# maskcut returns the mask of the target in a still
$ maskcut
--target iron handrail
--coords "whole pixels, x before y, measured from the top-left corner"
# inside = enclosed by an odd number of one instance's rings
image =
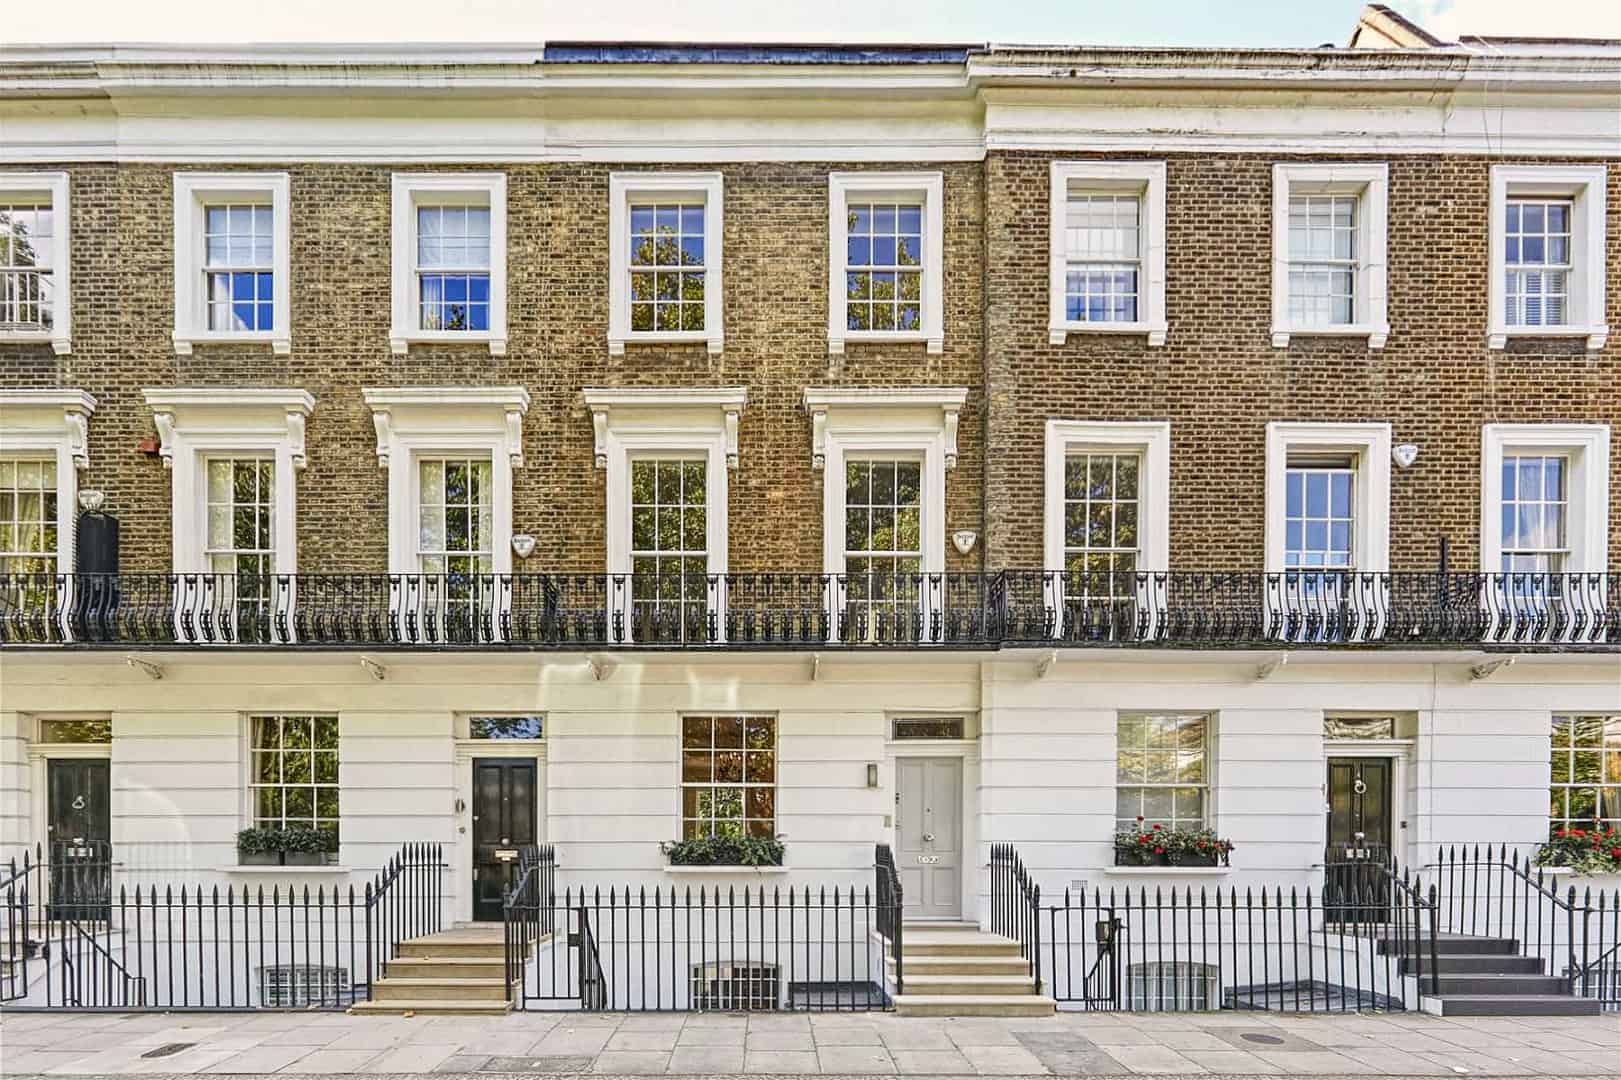
[[[879,934],[887,941],[895,972],[894,978],[896,995],[904,994],[904,908],[903,891],[891,848],[888,844],[877,844],[875,850],[875,880],[874,895],[876,902],[875,923]]]
[[[91,1001],[93,1005],[121,1008],[145,1008],[147,978],[132,973],[82,925],[76,915],[60,915],[54,920],[59,928],[58,943],[61,957],[60,984],[64,1005],[83,1006],[82,986],[75,960],[78,950],[87,948],[97,955],[91,959],[108,974],[108,989],[112,986],[111,975],[119,978],[120,995],[113,1001]],[[67,931],[70,925],[75,935],[73,947],[68,947]],[[90,978],[95,979],[95,970],[91,967]],[[136,991],[132,1000],[131,985]]]
[[[535,649],[728,647],[742,649],[913,647],[1329,647],[1621,649],[1621,571],[1564,574],[1395,571],[1143,571],[1103,573],[1007,569],[998,571],[888,574],[764,573],[657,575],[589,573],[232,575],[155,573],[0,576],[0,647],[323,648],[502,648]]]
[[[991,846],[990,871],[990,929],[1019,943],[1037,994],[1041,992],[1042,978],[1039,961],[1041,944],[1040,909],[1040,888],[1026,869],[1013,844],[994,842]]]

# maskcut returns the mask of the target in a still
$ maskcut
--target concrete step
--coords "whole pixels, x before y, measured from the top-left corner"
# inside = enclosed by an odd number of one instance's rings
[[[1513,939],[1471,935],[1441,934],[1436,937],[1435,950],[1438,955],[1483,954],[1506,955],[1519,954],[1518,940]],[[1415,941],[1410,932],[1398,938],[1376,938],[1380,954],[1409,955],[1415,951]],[[1428,935],[1420,935],[1416,948],[1426,953],[1430,950]]]
[[[894,998],[898,1015],[927,1016],[1041,1016],[1054,1014],[1057,1004],[1051,997],[1031,995],[919,995],[907,993]]]
[[[375,1001],[428,1000],[447,1002],[507,1002],[510,997],[510,989],[501,978],[398,978],[390,976],[377,980],[373,987],[373,996]]]
[[[958,932],[977,933],[981,931],[977,923],[958,921],[903,920],[902,926],[905,934],[941,932]]]
[[[505,955],[505,946],[503,941],[470,941],[462,942],[441,940],[437,936],[407,940],[399,945],[400,956],[412,958],[485,959],[502,959]]]
[[[500,958],[433,957],[400,957],[385,963],[385,975],[390,978],[437,979],[491,978],[499,980],[505,976],[505,960]]]
[[[1443,1016],[1597,1016],[1602,1012],[1599,1000],[1568,995],[1446,995],[1424,998],[1428,1010]]]
[[[1565,980],[1555,976],[1506,973],[1475,973],[1471,974],[1442,974],[1435,980],[1441,996],[1464,995],[1517,995],[1549,996],[1564,994],[1568,985]]]
[[[1436,958],[1441,975],[1475,973],[1502,974],[1544,974],[1544,964],[1539,958],[1504,954],[1440,954]],[[1406,956],[1399,961],[1401,974],[1412,975],[1428,970],[1428,958]]]
[[[349,1013],[367,1015],[398,1015],[409,1012],[421,1015],[503,1015],[511,1010],[510,1001],[452,1001],[397,999],[395,1000],[358,1002],[349,1009]]]
[[[903,935],[903,952],[908,961],[914,956],[1022,956],[1022,951],[1018,942],[1000,936],[977,932],[935,931]]]
[[[909,968],[905,974],[905,990],[907,995],[952,996],[1034,995],[1034,980],[1028,975],[977,975],[961,976],[930,974],[915,974]]]
[[[1028,974],[1030,964],[1021,956],[1004,956],[1000,955],[984,956],[915,956],[908,951],[905,956],[905,972],[909,975],[913,973],[928,975],[1013,975]],[[895,966],[893,955],[887,955],[886,966],[892,975]]]

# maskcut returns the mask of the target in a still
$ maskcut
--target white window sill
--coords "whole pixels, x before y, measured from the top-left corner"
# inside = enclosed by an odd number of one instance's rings
[[[1231,873],[1233,868],[1229,866],[1201,867],[1196,866],[1108,866],[1101,871],[1107,876],[1150,877],[1179,876],[1224,876]]]
[[[706,343],[708,355],[719,356],[723,352],[724,336],[719,333],[712,334],[706,330],[693,331],[646,331],[621,334],[610,334],[608,340],[609,356],[620,356],[624,354],[627,346]]]
[[[1586,337],[1586,349],[1596,351],[1605,347],[1609,331],[1608,325],[1582,325],[1578,326],[1511,327],[1494,327],[1488,333],[1488,349],[1499,350],[1505,348],[1509,339],[1569,338]]]
[[[0,331],[0,344],[37,344],[50,343],[56,355],[66,355],[71,353],[71,343],[69,338],[53,336],[50,331]]]
[[[1068,334],[1101,334],[1146,335],[1148,345],[1155,347],[1164,345],[1167,337],[1167,324],[1163,322],[1153,323],[1139,321],[1135,322],[1070,322],[1049,325],[1049,344],[1060,345],[1065,343]]]
[[[390,333],[390,352],[395,355],[407,355],[410,344],[436,344],[443,343],[466,344],[487,344],[491,356],[504,357],[507,351],[507,338],[488,331],[415,331],[402,332],[397,330]]]
[[[232,864],[213,868],[216,872],[233,875],[258,875],[262,874],[275,875],[341,874],[349,874],[352,868],[346,865],[334,864],[304,865],[250,865]]]
[[[290,337],[278,337],[272,332],[189,332],[176,330],[172,335],[176,355],[192,355],[194,345],[223,344],[270,344],[275,355],[288,355],[291,351]]]
[[[722,876],[753,875],[783,875],[791,872],[792,867],[786,865],[776,866],[716,865],[667,865],[663,868],[666,873],[677,876]]]
[[[846,343],[925,343],[927,354],[943,354],[943,337],[928,337],[924,331],[872,331],[848,331],[842,336],[829,338],[829,354],[838,355],[845,353]]]
[[[1306,338],[1321,337],[1366,338],[1369,349],[1383,348],[1389,335],[1389,325],[1350,324],[1341,326],[1273,326],[1271,338],[1273,347],[1286,348],[1293,337]]]

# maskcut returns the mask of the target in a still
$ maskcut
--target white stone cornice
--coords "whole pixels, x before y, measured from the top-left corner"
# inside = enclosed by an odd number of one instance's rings
[[[65,443],[76,467],[82,469],[88,466],[88,418],[96,409],[97,401],[90,393],[76,389],[19,389],[0,392],[0,448],[29,441],[31,436],[42,436]]]
[[[306,464],[305,440],[306,420],[315,403],[313,396],[300,388],[205,388],[149,388],[143,391],[144,402],[151,408],[159,439],[159,453],[166,467],[172,467],[177,444],[176,431],[180,425],[209,435],[263,434],[286,446],[294,468],[302,470]]]
[[[379,465],[386,468],[403,431],[416,440],[431,440],[437,436],[451,439],[470,434],[498,436],[501,451],[514,469],[524,466],[522,422],[532,401],[524,387],[417,386],[362,389],[363,398],[372,411]]]
[[[672,429],[708,426],[698,422],[693,413],[718,409],[728,468],[736,469],[739,460],[738,425],[740,414],[747,401],[746,386],[692,387],[584,388],[582,396],[592,416],[595,466],[607,469],[609,457],[609,434],[616,414],[632,416],[642,428],[651,423]],[[670,412],[683,409],[690,414],[685,422],[670,418]]]
[[[957,439],[959,416],[969,391],[963,387],[830,387],[809,387],[804,390],[803,403],[812,420],[812,468],[823,469],[825,462],[829,414],[858,410],[864,413],[879,410],[917,412],[939,410],[937,422],[944,434],[944,467],[949,470],[955,468],[958,456]]]

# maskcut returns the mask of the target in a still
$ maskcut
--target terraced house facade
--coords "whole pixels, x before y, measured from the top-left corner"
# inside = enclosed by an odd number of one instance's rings
[[[549,843],[567,884],[865,887],[878,843],[891,847],[909,919],[991,920],[990,845],[1011,843],[1043,890],[1321,884],[1336,851],[1378,851],[1420,867],[1448,845],[1491,841],[1531,850],[1556,826],[1621,825],[1620,453],[1621,323],[1621,51],[1612,42],[1481,48],[1431,41],[1371,8],[1351,47],[1286,51],[553,45],[416,49],[9,48],[0,52],[0,833],[5,853],[107,845],[118,881],[332,887],[368,881],[403,841],[443,845],[446,919],[499,920],[515,851]],[[782,866],[673,866],[665,844],[704,836],[781,838]],[[1211,830],[1231,856],[1152,866],[1115,836],[1154,828]],[[266,867],[239,833],[295,825],[324,835],[319,865]]]

